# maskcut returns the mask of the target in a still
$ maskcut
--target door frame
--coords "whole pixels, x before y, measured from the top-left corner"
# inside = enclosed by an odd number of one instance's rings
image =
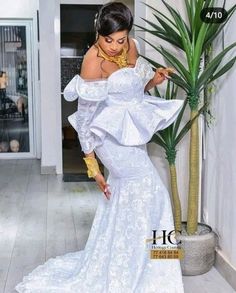
[[[56,35],[55,38],[56,58],[57,56],[56,62],[57,74],[58,74],[56,87],[57,97],[61,97],[61,83],[60,54],[60,42],[61,44],[60,35],[60,4],[69,4],[84,5],[84,1],[80,0],[54,0],[57,2],[56,5],[54,22],[55,24],[55,31]],[[56,109],[58,109],[57,113],[56,130],[56,138],[58,149],[56,160],[56,174],[63,174],[63,163],[62,132],[62,122],[61,115],[62,117],[61,104],[61,98],[58,98],[57,101]],[[145,17],[146,13],[146,7],[141,1],[137,1],[133,0],[134,2],[134,23],[138,24],[142,21],[140,17]],[[103,4],[107,1],[101,0],[87,0],[86,5],[96,5]],[[135,38],[140,37],[138,36],[143,36],[143,33],[134,28],[134,34]],[[143,53],[145,50],[145,45],[141,43],[141,52]],[[142,1],[146,3],[146,0]]]
[[[35,43],[35,39],[37,39],[35,35],[35,30],[34,23],[33,19],[13,19],[9,18],[0,20],[0,25],[12,26],[17,26],[17,25],[26,27],[26,40],[27,68],[28,90],[28,114],[29,122],[28,120],[29,126],[29,144],[30,151],[26,153],[22,152],[23,153],[14,153],[8,152],[4,153],[0,153],[0,159],[15,159],[34,158],[39,157],[38,140],[40,135],[38,130],[36,133],[36,129],[38,129],[39,121],[38,114],[36,110],[38,105],[36,97],[38,94],[37,85],[35,77],[37,76],[37,62],[35,56],[35,50],[36,48]]]

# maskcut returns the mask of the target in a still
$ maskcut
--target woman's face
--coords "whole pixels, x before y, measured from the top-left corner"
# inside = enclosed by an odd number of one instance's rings
[[[122,31],[115,32],[107,36],[103,36],[99,35],[98,39],[98,43],[103,50],[107,55],[112,56],[118,55],[127,44],[128,38],[128,31],[126,30]]]

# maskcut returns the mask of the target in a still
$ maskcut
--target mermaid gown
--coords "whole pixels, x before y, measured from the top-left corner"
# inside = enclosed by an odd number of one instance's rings
[[[71,101],[78,98],[78,110],[68,118],[73,127],[77,130],[82,150],[86,153],[95,152],[109,172],[107,182],[110,186],[111,196],[110,201],[101,193],[89,237],[83,250],[51,258],[28,274],[15,288],[18,292],[49,293],[143,293],[184,293],[180,263],[179,259],[150,259],[150,252],[147,248],[146,239],[153,238],[152,230],[157,230],[159,235],[162,230],[170,231],[174,229],[171,203],[168,192],[147,153],[146,145],[156,131],[166,128],[176,119],[183,105],[183,100],[168,100],[144,94],[144,88],[148,81],[152,78],[154,73],[149,63],[140,56],[134,68],[122,68],[112,74],[105,80],[87,81],[76,75],[67,86],[64,92],[65,99]]]

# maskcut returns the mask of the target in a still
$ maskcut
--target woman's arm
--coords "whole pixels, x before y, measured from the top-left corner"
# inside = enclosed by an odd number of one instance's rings
[[[147,92],[148,91],[157,85],[153,80],[152,78],[146,85],[144,91]]]
[[[86,157],[91,157],[95,158],[95,154],[93,150],[91,153],[84,153]]]
[[[109,184],[107,184],[104,177],[100,171],[99,169],[99,171],[95,177],[94,178],[97,184],[100,189],[104,194],[109,201],[111,193],[111,192],[109,188]],[[88,153],[85,153],[85,157],[87,158],[90,157],[95,158],[95,154],[93,150],[92,152]]]
[[[80,76],[85,79],[98,79],[102,77],[100,62],[97,58],[97,52],[91,48],[90,52],[87,52],[83,61]],[[111,193],[109,188],[109,184],[107,184],[105,179],[100,170],[99,170],[97,174],[94,178],[97,184],[100,189],[104,194],[109,201],[110,197]],[[91,152],[84,152],[84,154],[86,158],[91,157],[96,159],[95,152],[93,151],[89,151]],[[96,103],[94,103],[90,106],[92,106]]]
[[[157,85],[161,84],[167,77],[168,79],[169,73],[174,73],[174,69],[172,68],[157,68],[154,77],[147,83],[145,87],[145,91],[147,91],[151,89]]]

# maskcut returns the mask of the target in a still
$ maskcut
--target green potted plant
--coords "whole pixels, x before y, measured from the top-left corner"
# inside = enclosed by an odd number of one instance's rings
[[[169,5],[165,0],[161,1],[168,11],[168,15],[163,14],[154,7],[147,5],[153,12],[156,22],[145,19],[142,19],[152,28],[148,29],[140,26],[137,26],[160,39],[164,40],[176,48],[180,49],[183,53],[185,59],[183,63],[168,50],[161,46],[157,46],[145,39],[143,40],[162,55],[168,64],[175,68],[176,73],[171,74],[171,80],[184,90],[191,113],[190,118],[191,123],[190,132],[189,167],[189,188],[188,201],[187,222],[182,222],[181,231],[186,230],[186,235],[179,235],[185,252],[185,257],[181,262],[183,274],[188,275],[193,275],[203,273],[209,270],[213,264],[214,260],[215,240],[211,227],[198,222],[199,182],[199,139],[198,120],[200,100],[200,96],[209,85],[231,69],[236,60],[236,56],[224,63],[224,58],[228,52],[236,46],[236,42],[228,46],[212,59],[208,63],[204,68],[201,68],[201,62],[205,52],[222,30],[225,25],[229,20],[236,9],[236,4],[229,9],[226,19],[223,23],[207,23],[202,21],[200,15],[202,10],[214,7],[215,0],[185,0],[185,6],[188,18],[186,23],[177,10]],[[175,219],[175,224],[181,222],[181,212],[174,211]],[[156,67],[163,66],[153,60],[146,58],[149,61]],[[154,134],[153,141],[158,140]],[[173,197],[176,197],[173,192]]]
[[[164,149],[169,168],[171,188],[172,201],[173,205],[173,210],[174,222],[176,231],[182,231],[182,221],[181,223],[182,215],[182,210],[179,195],[177,181],[176,162],[177,150],[177,146],[191,128],[191,126],[197,117],[205,110],[207,106],[207,102],[199,109],[197,114],[194,119],[190,120],[180,129],[180,124],[182,120],[184,112],[188,102],[186,97],[183,106],[175,122],[168,127],[154,134],[150,142],[154,142]],[[156,87],[154,88],[155,96],[160,97],[167,100],[172,100],[176,99],[178,95],[178,91],[179,87],[170,80],[168,80],[165,92],[162,96]]]

